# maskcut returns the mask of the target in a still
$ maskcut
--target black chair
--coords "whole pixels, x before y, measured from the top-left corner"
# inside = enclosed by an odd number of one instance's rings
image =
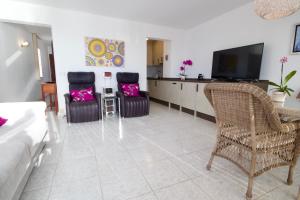
[[[120,99],[120,102],[121,116],[126,118],[131,117],[137,117],[147,115],[149,114],[150,103],[149,102],[149,96],[148,92],[144,91],[140,91],[140,96],[136,97],[125,96],[122,91],[121,86],[122,83],[129,83],[131,84],[138,83],[139,79],[139,75],[138,73],[118,72],[117,74],[118,90],[117,95]]]
[[[93,88],[95,100],[94,101],[82,102],[76,102],[72,101],[72,96],[71,98],[70,94],[65,94],[66,109],[67,121],[69,123],[74,123],[85,122],[96,121],[100,119],[102,119],[101,102],[101,94],[95,92],[95,76],[94,72],[69,72],[68,75],[69,87],[69,91],[73,90],[77,90],[84,89],[91,87]]]

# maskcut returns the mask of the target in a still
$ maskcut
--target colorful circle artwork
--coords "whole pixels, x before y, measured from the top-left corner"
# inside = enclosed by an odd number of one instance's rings
[[[88,45],[88,49],[91,54],[96,57],[102,57],[106,52],[106,46],[104,42],[102,40],[98,39],[94,39],[90,41]]]
[[[125,46],[124,41],[114,40],[110,39],[100,38],[86,37],[85,40],[85,45],[86,65],[89,66],[93,66],[114,67],[123,67],[125,62],[124,56],[125,52]]]
[[[95,66],[96,64],[94,59],[89,56],[86,56],[86,65],[89,66]]]
[[[112,60],[113,64],[118,67],[122,66],[124,61],[123,59],[124,58],[119,55],[117,55],[113,57]]]
[[[125,55],[124,51],[125,53],[125,46],[124,42],[121,42],[118,47],[118,52],[119,50],[120,55],[124,56]]]
[[[108,46],[108,50],[111,52],[115,52],[116,50],[116,45],[114,43],[110,43]]]
[[[103,59],[99,59],[98,62],[100,66],[103,66],[105,62]]]
[[[109,52],[108,51],[105,55],[105,58],[109,60],[111,60],[113,58],[113,54]]]

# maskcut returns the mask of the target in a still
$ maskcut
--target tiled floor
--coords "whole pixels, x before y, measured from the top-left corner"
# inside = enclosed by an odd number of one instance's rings
[[[208,160],[215,140],[216,128],[215,124],[209,122],[175,110],[170,110],[166,107],[152,103],[150,116],[140,118],[126,119],[109,118],[100,122],[85,123],[68,125],[65,119],[59,119],[49,113],[49,141],[41,156],[41,161],[35,168],[29,180],[21,199],[26,200],[213,200],[217,199],[228,200],[243,200],[247,185],[247,177],[235,165],[217,157],[210,172],[205,169]],[[290,200],[296,198],[297,187],[300,183],[300,166],[296,169],[295,184],[291,186],[284,185],[287,175],[287,168],[277,169],[255,179],[254,199]]]

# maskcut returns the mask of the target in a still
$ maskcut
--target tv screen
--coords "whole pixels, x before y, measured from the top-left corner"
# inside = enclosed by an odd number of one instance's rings
[[[233,79],[250,80],[259,79],[262,59],[264,44],[260,43],[261,44],[257,44],[219,51],[215,51],[213,55],[212,78],[221,79]]]

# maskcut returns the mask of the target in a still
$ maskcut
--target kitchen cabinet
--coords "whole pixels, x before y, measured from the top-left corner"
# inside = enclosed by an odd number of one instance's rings
[[[150,66],[156,66],[163,65],[164,49],[164,43],[163,41],[153,40],[148,40],[147,43],[147,65]]]
[[[148,80],[148,85],[150,97],[170,103],[175,104],[188,109],[202,113],[207,115],[214,116],[214,112],[212,107],[208,101],[204,93],[204,88],[206,83],[185,82],[179,81],[154,80]]]
[[[203,118],[207,119],[206,115],[214,117],[215,115],[213,108],[206,97],[204,93],[204,89],[208,81],[189,80],[181,81],[177,79],[167,78],[160,80],[148,80],[149,89],[150,97],[161,100],[165,101],[165,102],[179,105],[182,108],[186,108],[195,112],[195,111],[201,113],[199,116],[204,116]],[[262,81],[258,82],[251,83],[258,86],[267,91],[268,87],[268,81]]]
[[[175,104],[180,105],[181,103],[181,82],[174,81],[170,81],[170,83],[168,80],[169,97],[169,102]]]
[[[170,94],[169,90],[170,92],[170,85],[169,87],[170,83],[167,81],[163,81],[157,80],[156,91],[157,91],[157,95],[161,101],[162,100],[168,102],[170,101],[170,97],[169,92]]]
[[[197,88],[197,83],[189,82],[183,82],[182,85],[181,97],[181,101],[180,105],[183,107],[193,110],[195,110],[196,106],[196,102]]]
[[[204,90],[206,83],[198,83],[196,97],[196,101],[195,108],[196,106],[196,111],[199,112],[212,116],[215,116],[213,108],[206,97],[204,93]]]

